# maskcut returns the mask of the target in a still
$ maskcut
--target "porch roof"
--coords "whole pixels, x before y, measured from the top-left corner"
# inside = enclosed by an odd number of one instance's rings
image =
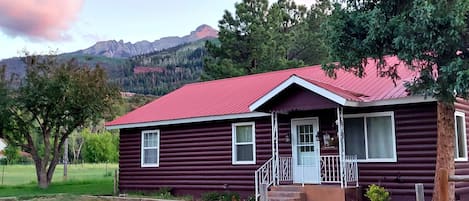
[[[267,114],[252,112],[258,107],[280,92],[283,86],[287,82],[287,87],[292,84],[303,83],[303,87],[308,85],[308,89],[341,105],[356,106],[365,106],[369,104],[393,104],[405,102],[424,102],[422,97],[409,97],[404,86],[404,81],[410,81],[417,73],[410,70],[395,57],[388,57],[386,62],[390,65],[395,64],[401,79],[396,81],[396,85],[389,79],[378,76],[376,61],[370,59],[365,70],[365,77],[359,78],[352,73],[341,70],[337,72],[337,79],[330,78],[323,72],[320,65],[278,71],[197,83],[186,85],[137,109],[106,124],[109,129],[116,128],[127,128],[207,121],[214,120],[244,118],[263,116]],[[293,80],[297,81],[288,84]]]

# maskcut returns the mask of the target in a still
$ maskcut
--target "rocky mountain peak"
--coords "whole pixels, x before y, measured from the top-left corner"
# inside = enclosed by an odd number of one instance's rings
[[[94,45],[86,49],[80,50],[70,54],[83,54],[103,56],[117,58],[124,58],[156,51],[173,47],[186,43],[194,42],[201,39],[218,38],[218,31],[208,25],[204,24],[199,26],[193,31],[188,35],[182,37],[174,36],[165,37],[151,42],[145,40],[134,43],[126,42],[122,39],[118,41],[114,40],[104,41],[99,41]]]

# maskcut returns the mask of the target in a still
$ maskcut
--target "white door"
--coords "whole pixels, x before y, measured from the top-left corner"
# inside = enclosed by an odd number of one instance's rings
[[[292,150],[293,182],[297,183],[320,184],[320,164],[319,143],[316,136],[319,130],[318,125],[318,118],[303,118],[301,119],[292,119],[291,125],[292,137]]]

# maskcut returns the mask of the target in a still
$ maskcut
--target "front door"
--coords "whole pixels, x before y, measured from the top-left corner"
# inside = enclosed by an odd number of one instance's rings
[[[291,125],[292,137],[292,156],[293,178],[293,183],[299,183],[320,184],[320,164],[319,143],[316,136],[319,130],[318,125],[318,118],[303,118],[299,119],[292,119]]]

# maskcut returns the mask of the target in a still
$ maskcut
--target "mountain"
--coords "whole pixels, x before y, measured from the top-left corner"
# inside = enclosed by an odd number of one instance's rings
[[[122,91],[131,92],[140,94],[163,95],[185,84],[198,81],[203,71],[203,59],[206,53],[205,44],[208,40],[218,44],[217,36],[218,32],[209,26],[202,25],[188,35],[181,37],[168,37],[162,38],[153,42],[143,41],[134,44],[121,41],[108,42],[99,42],[95,45],[87,49],[74,52],[57,55],[59,62],[75,59],[80,65],[92,67],[99,65],[100,67],[104,68],[108,76],[108,81],[121,87]],[[0,60],[0,67],[6,65],[6,72],[7,76],[16,75],[23,77],[26,71],[26,66],[23,62],[23,58],[17,57]],[[127,49],[131,49],[135,50],[133,53],[124,51],[127,44]],[[135,55],[138,49],[145,53]],[[108,55],[112,52],[114,57]],[[120,51],[119,56],[115,55]]]
[[[125,58],[133,56],[138,55],[144,54],[169,48],[177,46],[182,44],[194,42],[203,39],[210,39],[217,38],[218,34],[218,31],[207,25],[202,25],[198,27],[188,35],[181,37],[173,36],[169,37],[165,37],[151,42],[145,40],[134,43],[126,42],[122,40],[116,41],[117,40],[102,41],[98,42],[94,45],[86,49],[70,53],[70,54],[75,55],[83,55],[81,54],[102,56],[114,58]]]

